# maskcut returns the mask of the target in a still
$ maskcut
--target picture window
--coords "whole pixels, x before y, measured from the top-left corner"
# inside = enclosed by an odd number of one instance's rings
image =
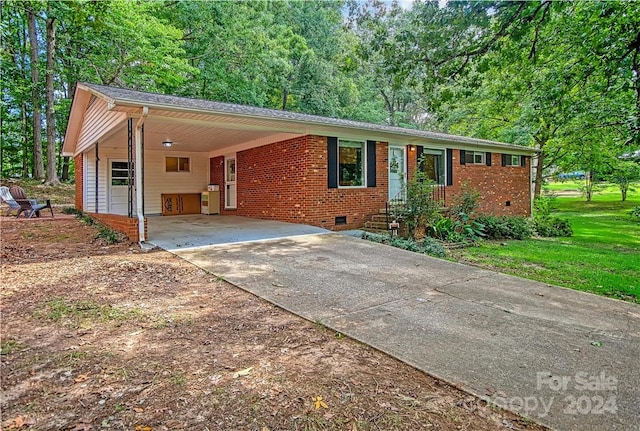
[[[356,141],[340,140],[338,144],[338,163],[339,187],[365,187],[365,153],[365,142]]]

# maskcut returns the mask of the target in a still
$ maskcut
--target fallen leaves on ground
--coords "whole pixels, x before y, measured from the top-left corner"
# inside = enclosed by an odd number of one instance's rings
[[[27,223],[3,222],[0,251],[3,279],[0,294],[1,329],[4,354],[0,355],[0,380],[2,399],[3,429],[87,431],[102,429],[148,431],[177,429],[342,430],[388,429],[413,431],[421,426],[442,430],[494,430],[505,421],[522,430],[544,430],[542,427],[491,406],[374,349],[291,314],[164,251],[141,252],[137,245],[123,244],[105,246],[95,241],[95,229],[76,220],[42,220]]]

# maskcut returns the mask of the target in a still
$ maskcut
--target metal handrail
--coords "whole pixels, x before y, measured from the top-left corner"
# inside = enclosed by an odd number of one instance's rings
[[[392,221],[390,217],[391,209],[398,206],[404,205],[406,202],[406,190],[403,186],[403,188],[394,198],[390,199],[385,202],[385,210],[387,229],[390,231],[397,230],[397,226],[392,230],[391,225]],[[443,184],[432,184],[432,199],[436,201],[441,202],[444,207],[446,204],[446,186]],[[398,222],[397,217],[392,222]]]

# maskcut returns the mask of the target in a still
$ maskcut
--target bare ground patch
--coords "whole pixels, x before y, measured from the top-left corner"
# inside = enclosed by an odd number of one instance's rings
[[[505,412],[367,346],[280,309],[164,251],[142,253],[136,245],[120,244],[107,246],[95,241],[96,229],[75,220],[45,220],[27,223],[2,221],[2,306],[1,404],[3,429],[74,430],[286,430],[448,430],[545,429],[512,414]]]

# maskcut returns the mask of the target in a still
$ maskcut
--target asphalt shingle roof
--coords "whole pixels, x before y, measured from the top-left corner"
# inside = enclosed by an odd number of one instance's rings
[[[87,83],[81,84],[111,99],[117,104],[130,104],[149,105],[157,107],[165,107],[173,109],[237,115],[258,118],[291,121],[331,127],[339,127],[380,132],[421,138],[482,146],[501,147],[536,152],[531,148],[494,141],[421,130],[409,129],[398,127],[361,122],[357,121],[319,116],[280,110],[255,107],[251,106],[161,94],[144,92],[135,90]]]

